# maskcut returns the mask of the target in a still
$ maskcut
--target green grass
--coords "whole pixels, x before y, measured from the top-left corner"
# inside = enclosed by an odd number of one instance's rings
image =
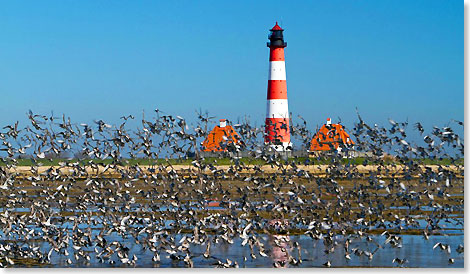
[[[346,159],[345,158],[337,159],[324,157],[318,158],[313,157],[309,158],[306,157],[288,158],[289,163],[293,162],[298,165],[313,165],[326,164],[326,165],[335,163],[359,165],[367,164],[368,165],[380,164],[381,162],[372,160],[361,157]],[[178,165],[192,165],[193,159],[152,159],[138,158],[136,159],[122,159],[120,164],[125,166],[132,165],[159,165],[163,164]],[[111,164],[113,159],[107,159],[103,160],[99,159],[86,159],[82,160],[74,159],[35,159],[36,163],[47,166],[58,166],[60,162],[69,162],[74,163],[78,161],[81,165],[85,165],[91,161],[96,164]],[[449,165],[453,164],[450,159],[413,159],[414,163],[430,165],[432,164]],[[223,165],[228,165],[235,164],[235,160],[228,158],[205,158],[202,162],[206,164]],[[247,165],[266,165],[270,164],[269,162],[261,159],[251,158],[242,158],[237,161]],[[17,159],[17,166],[29,166],[33,165],[33,161],[30,159]],[[381,161],[386,164],[404,164],[397,160],[387,159],[388,160]],[[464,166],[464,158],[456,160],[454,164],[460,165]],[[5,162],[0,162],[0,166],[6,166]]]
[[[460,158],[455,161],[455,163],[452,163],[451,159],[420,159],[419,162],[425,164],[436,164],[438,163],[442,165],[450,165],[455,164],[464,166],[464,158]]]

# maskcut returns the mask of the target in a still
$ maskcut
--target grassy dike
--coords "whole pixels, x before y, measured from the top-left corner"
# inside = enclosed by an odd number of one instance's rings
[[[34,163],[31,159],[16,159],[16,166],[31,166],[35,163],[44,166],[58,166],[63,162],[74,163],[78,162],[83,166],[91,163],[107,165],[113,163],[112,159],[62,159],[57,158],[53,159],[34,159]],[[134,159],[122,159],[118,164],[124,166],[141,165],[145,166],[171,164],[172,165],[192,165],[192,162],[196,159],[165,159],[161,158],[157,159],[138,158]],[[204,158],[201,163],[223,166],[236,164],[237,161],[242,164],[249,165],[270,165],[270,162],[262,159],[252,158],[241,158],[237,160],[229,158],[218,158],[213,157],[209,158]],[[396,165],[403,165],[404,163],[397,160],[388,159],[380,162],[361,157],[346,159],[348,158],[340,158],[340,164],[363,165],[375,165],[379,164]],[[329,158],[298,157],[294,158],[288,158],[287,162],[290,164],[294,163],[298,165],[327,165],[335,163],[338,159]],[[452,165],[464,166],[464,159],[462,158],[453,162],[449,159],[413,159],[414,163],[425,165],[441,165],[445,166]],[[6,166],[5,161],[0,161],[0,166]],[[10,158],[7,162],[12,162]]]

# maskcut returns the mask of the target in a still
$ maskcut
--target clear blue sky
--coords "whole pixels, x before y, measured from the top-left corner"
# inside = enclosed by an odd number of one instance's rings
[[[340,116],[347,127],[353,127],[356,106],[368,121],[385,125],[389,117],[398,120],[422,121],[427,125],[443,125],[452,118],[462,120],[464,115],[464,19],[463,1],[396,1],[276,1],[3,1],[0,6],[0,125],[26,120],[28,108],[46,115],[52,110],[57,115],[64,113],[78,123],[100,118],[113,123],[118,122],[120,116],[129,114],[140,115],[144,108],[148,114],[157,107],[171,114],[194,118],[196,109],[201,108],[220,118],[224,117],[234,120],[249,114],[253,123],[262,124],[265,116],[269,50],[266,46],[268,31],[277,20],[285,30],[287,78],[290,111],[296,116],[301,115],[314,127],[332,116],[334,123]]]

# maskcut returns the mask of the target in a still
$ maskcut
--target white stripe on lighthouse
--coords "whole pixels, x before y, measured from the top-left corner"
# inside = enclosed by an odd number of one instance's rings
[[[272,100],[267,100],[267,114],[266,118],[284,118],[289,119],[288,103],[288,99],[270,99]]]
[[[272,61],[270,62],[269,63],[269,80],[286,80],[286,74],[285,65],[285,61]]]

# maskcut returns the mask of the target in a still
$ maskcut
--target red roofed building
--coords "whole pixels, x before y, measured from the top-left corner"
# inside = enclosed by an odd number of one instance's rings
[[[341,147],[349,147],[355,144],[351,139],[349,135],[341,124],[332,124],[329,117],[326,124],[324,124],[311,140],[309,152],[322,151],[328,151],[337,150],[341,151]]]
[[[234,143],[238,145],[243,144],[239,135],[235,131],[231,125],[227,125],[227,121],[221,118],[219,126],[215,126],[213,130],[208,134],[207,138],[203,141],[202,146],[202,151],[207,152],[220,152],[227,151],[227,145]]]

